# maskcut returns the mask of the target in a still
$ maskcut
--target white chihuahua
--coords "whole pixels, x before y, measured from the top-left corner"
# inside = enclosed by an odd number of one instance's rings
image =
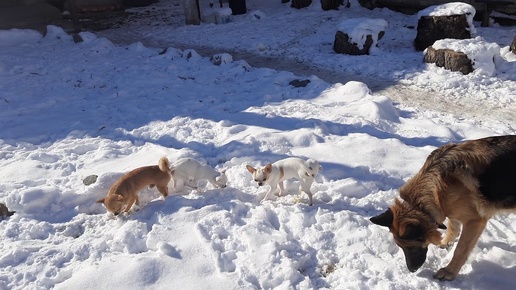
[[[279,184],[280,190],[279,195],[282,196],[284,192],[284,185],[283,181],[292,178],[299,180],[302,190],[308,194],[309,200],[309,205],[313,205],[312,194],[310,188],[318,172],[322,170],[322,166],[317,161],[312,159],[304,160],[300,158],[291,157],[267,164],[264,168],[256,169],[249,165],[246,166],[247,170],[252,174],[254,180],[261,186],[265,183],[269,184],[270,189],[265,196],[262,202],[267,199],[269,195],[275,191]]]
[[[182,190],[182,184],[191,189],[198,190],[198,182],[202,180],[208,180],[214,187],[221,188],[225,188],[227,184],[227,177],[225,174],[225,169],[219,172],[207,165],[203,164],[196,160],[191,158],[181,158],[172,163],[170,167],[174,184],[174,191]]]

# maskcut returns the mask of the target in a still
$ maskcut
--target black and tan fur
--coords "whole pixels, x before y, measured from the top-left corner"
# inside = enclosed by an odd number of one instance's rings
[[[436,272],[434,277],[441,280],[454,280],[477,242],[489,219],[498,213],[516,211],[516,136],[498,136],[468,141],[458,144],[445,145],[433,151],[428,157],[421,170],[400,189],[400,196],[403,200],[396,199],[393,205],[385,212],[370,219],[373,223],[389,227],[396,243],[403,250],[408,269],[413,272],[420,268],[425,261],[428,244],[434,244],[447,248],[459,236],[462,226],[462,232],[450,263]],[[438,228],[447,229],[443,224],[448,217],[448,228],[445,236],[442,240]]]

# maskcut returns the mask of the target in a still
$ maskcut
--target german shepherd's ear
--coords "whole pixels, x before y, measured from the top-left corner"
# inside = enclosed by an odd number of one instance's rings
[[[393,213],[391,209],[389,208],[388,210],[381,214],[377,216],[373,217],[370,218],[370,221],[375,224],[382,226],[389,227],[389,229],[392,225],[393,221]]]

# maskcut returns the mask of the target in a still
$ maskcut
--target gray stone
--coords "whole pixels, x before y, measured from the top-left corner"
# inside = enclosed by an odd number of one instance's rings
[[[82,37],[78,34],[74,34],[73,37],[74,43],[80,43],[84,41]]]
[[[86,177],[83,181],[84,185],[88,186],[95,183],[97,181],[98,177],[97,175],[90,175]]]

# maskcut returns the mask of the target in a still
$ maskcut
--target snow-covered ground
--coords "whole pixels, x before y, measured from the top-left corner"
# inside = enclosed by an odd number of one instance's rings
[[[132,10],[135,14],[150,11],[170,11],[170,20],[153,22],[141,17],[116,29],[99,33],[81,32],[82,42],[77,44],[61,28],[50,26],[45,36],[30,30],[0,30],[0,200],[17,213],[0,223],[0,289],[455,289],[512,289],[516,281],[516,215],[493,218],[457,279],[449,283],[433,280],[433,273],[451,259],[453,251],[430,246],[428,260],[416,274],[407,271],[402,253],[385,229],[371,224],[368,219],[386,209],[397,194],[397,189],[420,168],[428,154],[439,145],[493,135],[516,134],[516,123],[503,117],[516,110],[515,57],[506,52],[516,28],[493,25],[485,29],[475,22],[477,36],[500,47],[493,75],[475,73],[466,76],[422,63],[423,54],[412,49],[416,18],[383,9],[367,10],[352,1],[351,8],[323,12],[316,0],[308,9],[295,10],[277,0],[248,1],[249,14],[233,17],[231,24],[184,26],[179,1],[162,1],[152,6]],[[140,166],[156,164],[161,155],[173,160],[191,156],[217,169],[227,169],[229,187],[218,190],[207,184],[202,192],[178,192],[163,200],[154,188],[140,192],[140,209],[127,216],[112,217],[96,200],[104,196],[112,184],[126,172]],[[260,202],[268,188],[256,186],[245,165],[261,166],[289,156],[317,159],[324,167],[312,187],[315,205],[308,207],[305,193],[298,194],[296,181],[287,182],[287,195]],[[372,56],[341,56],[332,51],[333,36],[341,20],[362,16],[388,21],[387,33]],[[217,65],[187,46],[203,51],[244,52],[256,59],[291,63],[293,72],[300,66],[319,67],[324,75],[345,75],[360,81],[329,82],[314,75],[297,75],[289,71],[259,67],[229,54],[218,55],[225,63]],[[428,97],[405,103],[387,94],[390,84],[401,85]],[[121,45],[101,36],[118,32],[117,42],[132,36],[135,42]],[[95,183],[86,187],[82,181],[89,175],[99,175]],[[310,80],[306,88],[289,85],[292,80]],[[176,43],[178,47],[151,44]]]
[[[319,1],[313,1],[310,7],[299,10],[290,8],[290,3],[282,4],[280,0],[246,0],[249,13],[242,15],[234,15],[230,24],[218,25],[204,22],[199,26],[185,24],[182,1],[163,1],[148,7],[130,9],[128,19],[115,29],[100,31],[99,35],[107,37],[116,43],[130,44],[137,40],[148,46],[161,47],[193,48],[206,57],[218,52],[228,52],[238,59],[244,59],[255,67],[266,67],[294,72],[298,75],[316,75],[325,81],[345,83],[352,80],[365,82],[372,91],[381,94],[388,94],[392,100],[427,109],[445,111],[463,117],[482,120],[488,118],[516,123],[516,55],[509,53],[509,46],[516,34],[516,26],[500,26],[494,23],[487,27],[481,27],[478,21],[474,22],[473,37],[482,37],[484,45],[496,44],[501,52],[494,58],[497,68],[495,75],[483,75],[481,69],[467,76],[449,72],[424,63],[422,52],[415,51],[413,43],[417,33],[418,14],[406,15],[385,8],[371,10],[361,7],[356,0],[351,0],[350,8],[341,7],[337,10],[323,11]],[[335,34],[342,22],[352,18],[383,19],[389,22],[384,37],[378,41],[378,47],[368,56],[345,56],[332,51]],[[470,11],[462,5],[449,6],[445,9],[440,9],[438,15],[444,15],[449,10]],[[200,0],[201,14],[210,14],[210,0]],[[433,14],[426,9],[419,14]]]

